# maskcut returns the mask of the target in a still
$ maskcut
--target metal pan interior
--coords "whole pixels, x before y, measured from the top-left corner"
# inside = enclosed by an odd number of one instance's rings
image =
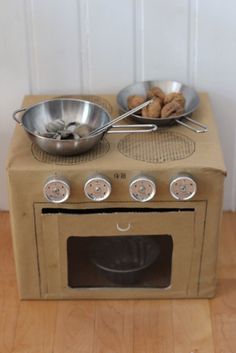
[[[173,92],[181,92],[184,96],[186,101],[185,106],[184,113],[180,116],[172,116],[165,118],[155,118],[143,117],[139,115],[135,114],[131,115],[133,119],[141,123],[151,123],[155,124],[159,126],[173,124],[177,118],[182,118],[186,116],[190,116],[197,108],[200,102],[200,98],[194,89],[182,83],[176,81],[166,80],[155,80],[149,81],[138,82],[128,86],[123,89],[118,93],[117,98],[117,102],[119,107],[122,112],[128,111],[127,101],[129,96],[134,95],[146,96],[150,88],[154,87],[158,87],[162,89],[165,94]]]
[[[110,121],[110,116],[103,108],[96,104],[86,101],[74,99],[54,99],[39,103],[33,106],[29,107],[23,115],[22,120],[23,125],[26,130],[33,135],[42,134],[46,132],[46,125],[50,122],[57,119],[62,119],[66,125],[70,123],[75,122],[81,124],[88,124],[92,129],[96,129],[101,127]]]

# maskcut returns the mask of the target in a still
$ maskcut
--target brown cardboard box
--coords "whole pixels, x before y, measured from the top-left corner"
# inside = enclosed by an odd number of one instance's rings
[[[211,297],[215,294],[217,251],[222,207],[223,185],[226,172],[216,128],[207,94],[200,94],[201,104],[194,116],[195,119],[207,125],[209,132],[204,134],[196,134],[179,126],[175,126],[155,133],[154,138],[161,138],[168,153],[168,146],[174,142],[177,147],[180,142],[186,157],[180,158],[178,153],[166,161],[150,163],[127,156],[116,149],[120,143],[126,141],[127,136],[106,135],[105,140],[109,147],[107,153],[90,160],[83,156],[65,159],[60,157],[51,156],[39,151],[32,143],[21,126],[17,126],[12,141],[7,164],[12,232],[19,290],[21,299],[96,298],[170,298]],[[71,288],[68,284],[68,272],[67,241],[72,234],[81,237],[145,235],[170,235],[173,240],[173,247],[170,285],[165,288],[139,286],[119,287],[108,286],[89,288]],[[143,174],[154,177],[157,182],[157,194],[152,201],[145,203],[134,202],[130,197],[128,187],[130,180],[139,174]],[[112,184],[112,193],[107,201],[99,203],[89,201],[82,190],[87,177],[97,173],[108,176]],[[67,177],[71,187],[71,194],[69,200],[59,206],[46,201],[42,191],[45,182],[50,175]],[[169,181],[180,172],[192,175],[198,186],[196,195],[189,201],[176,201],[169,193]],[[24,107],[54,97],[50,96],[26,96],[23,103]],[[114,96],[102,96],[108,107],[112,107],[112,115],[117,117],[118,111]],[[130,229],[121,233],[115,225],[125,227],[130,224]],[[101,214],[101,210],[117,209],[112,212]],[[142,147],[148,148],[146,137]],[[127,212],[116,210],[128,208]]]

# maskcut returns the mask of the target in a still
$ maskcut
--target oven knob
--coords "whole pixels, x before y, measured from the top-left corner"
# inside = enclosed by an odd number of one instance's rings
[[[156,186],[155,182],[152,178],[144,176],[139,176],[141,177],[137,177],[132,181],[131,182],[129,186],[129,191],[131,196],[135,201],[144,202],[149,201],[155,196],[156,192]]]
[[[68,198],[70,194],[70,187],[68,182],[65,178],[59,177],[61,178],[53,177],[49,177],[44,186],[43,191],[44,196],[47,200],[48,201],[54,203],[61,203],[65,202]]]
[[[186,175],[179,175],[172,180],[169,187],[170,193],[175,199],[184,201],[187,200],[191,199],[196,193],[197,189],[197,185],[195,181],[190,176]]]
[[[84,190],[86,197],[93,201],[103,201],[108,198],[111,192],[111,183],[108,178],[105,177],[101,175],[97,175],[97,176],[92,177],[87,180],[84,186]]]

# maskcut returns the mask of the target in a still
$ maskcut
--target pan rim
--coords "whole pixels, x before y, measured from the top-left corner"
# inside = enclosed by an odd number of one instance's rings
[[[53,138],[39,135],[39,134],[33,132],[32,130],[28,129],[24,123],[24,118],[27,113],[32,109],[36,108],[36,107],[50,102],[57,101],[72,101],[86,103],[97,107],[104,111],[107,116],[108,116],[110,122],[112,120],[111,116],[106,109],[99,105],[99,104],[91,102],[87,100],[72,98],[61,98],[55,97],[57,98],[47,99],[39,102],[22,109],[26,109],[25,110],[21,115],[21,122],[24,129],[27,132],[31,135],[37,138],[44,140],[50,141],[59,142],[59,141]],[[97,133],[90,136],[84,137],[79,139],[77,142],[82,140],[83,141],[87,140],[92,139],[100,135],[101,135],[101,133]],[[66,140],[59,140],[64,142],[62,143],[71,143],[71,141],[76,141],[73,139],[64,139]]]
[[[143,117],[139,115],[135,114],[133,114],[129,117],[137,121],[145,123],[149,122],[154,124],[158,124],[158,122],[162,122],[168,124],[168,122],[173,122],[178,119],[182,119],[186,117],[191,116],[194,111],[199,107],[200,103],[200,98],[197,92],[194,88],[189,85],[186,85],[185,83],[175,80],[147,80],[145,81],[137,81],[121,89],[118,93],[116,97],[118,106],[121,111],[124,112],[128,111],[128,109],[124,107],[122,103],[121,105],[120,98],[121,92],[123,92],[127,90],[136,85],[153,83],[153,87],[155,84],[158,88],[158,83],[167,83],[179,85],[182,87],[186,88],[189,90],[191,90],[196,99],[196,103],[194,107],[191,109],[178,116],[173,116],[158,118]]]

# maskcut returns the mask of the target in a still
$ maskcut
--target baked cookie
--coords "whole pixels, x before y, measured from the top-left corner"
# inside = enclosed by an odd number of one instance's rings
[[[168,94],[167,94],[164,100],[164,105],[169,103],[173,101],[174,100],[178,102],[184,107],[185,103],[185,99],[184,95],[180,92],[173,92]]]
[[[164,102],[165,97],[165,93],[158,87],[152,87],[147,93],[147,97],[148,99],[152,98],[156,98],[155,97],[160,99],[161,104],[165,103]]]
[[[127,102],[128,107],[130,110],[138,106],[146,101],[146,98],[142,96],[134,95],[128,97]]]
[[[156,118],[160,118],[161,114],[161,110],[162,106],[159,98],[153,98],[153,101],[148,105],[142,109],[142,115],[143,117]]]
[[[169,103],[165,105],[164,106],[161,111],[161,117],[179,116],[180,115],[183,113],[184,109],[182,105],[177,101],[174,100]]]

